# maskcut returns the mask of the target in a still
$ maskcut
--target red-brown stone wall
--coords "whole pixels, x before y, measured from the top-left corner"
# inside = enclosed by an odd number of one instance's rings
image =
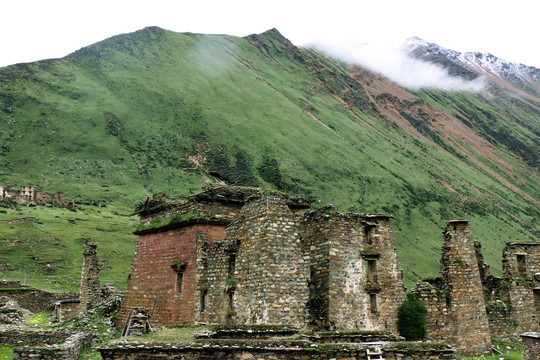
[[[159,232],[142,235],[139,237],[134,261],[132,267],[132,272],[128,281],[127,293],[123,300],[121,309],[116,326],[123,327],[133,307],[145,307],[150,309],[152,326],[161,325],[173,326],[186,325],[191,325],[195,323],[195,303],[197,299],[196,271],[197,267],[197,235],[205,234],[211,247],[214,242],[223,240],[225,233],[225,226],[221,225],[201,224],[195,224],[189,226],[170,230],[166,232]],[[170,266],[175,259],[187,263],[183,271],[183,286],[181,294],[177,294],[176,286],[177,274]]]

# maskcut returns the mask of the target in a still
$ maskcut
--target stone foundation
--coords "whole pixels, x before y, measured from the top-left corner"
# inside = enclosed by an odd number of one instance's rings
[[[330,359],[339,360],[351,359],[360,360],[381,359],[369,354],[380,353],[385,360],[402,360],[406,359],[425,360],[455,360],[455,350],[444,344],[436,343],[395,343],[333,344],[316,344],[302,341],[286,342],[236,341],[209,341],[187,344],[146,344],[125,342],[105,347],[99,349],[103,360],[171,360],[175,359],[192,360],[212,359],[235,360],[326,360]]]
[[[13,359],[25,359],[56,360],[60,359],[71,360],[78,360],[82,349],[89,346],[92,339],[92,335],[88,333],[81,333],[73,334],[66,332],[46,330],[34,330],[8,329],[0,331],[0,344],[7,344],[14,345],[13,352]]]

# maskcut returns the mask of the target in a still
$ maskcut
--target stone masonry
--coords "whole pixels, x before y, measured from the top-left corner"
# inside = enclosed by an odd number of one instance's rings
[[[310,287],[310,306],[318,318],[311,318],[311,325],[333,329],[345,329],[384,330],[397,333],[395,318],[398,306],[404,301],[405,294],[399,261],[394,249],[395,237],[388,216],[382,215],[342,214],[334,211],[331,206],[308,213],[304,217],[302,233],[305,239],[309,239],[310,269],[311,276]],[[317,311],[318,306],[322,307],[323,311]]]
[[[513,323],[517,324],[516,333],[531,332],[540,332],[540,242],[515,242],[507,244],[503,251],[503,287],[508,293],[507,298],[512,309],[511,318]]]
[[[468,221],[463,220],[449,221],[444,232],[444,244],[442,250],[440,273],[440,277],[419,283],[413,291],[426,305],[428,311],[427,320],[427,339],[447,342],[455,346],[458,354],[465,355],[488,354],[491,350],[491,340],[489,326],[475,246]]]
[[[84,312],[89,308],[95,305],[99,299],[100,291],[100,283],[99,274],[100,270],[99,265],[99,261],[97,255],[97,245],[92,243],[85,243],[83,256],[84,255],[81,279],[80,294],[79,298],[80,302],[80,312]]]
[[[524,332],[534,332],[539,330],[540,294],[540,242],[514,242],[507,244],[503,251],[503,278],[495,277],[490,274],[488,265],[484,263],[480,245],[477,243],[477,252],[478,262],[481,274],[487,313],[492,337],[503,340],[520,341],[520,334]]]
[[[521,334],[522,345],[523,347],[523,360],[536,360],[540,359],[540,333],[536,332],[529,332]]]
[[[219,323],[282,325],[300,327],[314,326],[330,329],[348,329],[396,331],[397,309],[405,297],[401,269],[394,248],[395,238],[387,215],[340,214],[332,208],[310,212],[305,211],[308,206],[302,198],[292,198],[282,193],[249,188],[220,187],[207,189],[183,202],[175,202],[162,198],[149,199],[137,208],[143,228],[138,231],[139,239],[126,294],[117,322],[120,327],[124,327],[133,307],[149,307],[152,326],[167,325],[172,326]]]

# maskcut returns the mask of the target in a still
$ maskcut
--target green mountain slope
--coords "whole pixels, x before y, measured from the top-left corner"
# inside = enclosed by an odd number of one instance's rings
[[[19,279],[27,267],[35,279],[76,277],[80,265],[83,237],[98,243],[98,255],[104,254],[107,278],[122,288],[130,266],[134,247],[133,225],[137,219],[125,217],[141,201],[161,190],[176,198],[197,192],[205,181],[216,181],[276,188],[293,193],[304,193],[316,206],[334,203],[340,211],[394,214],[399,256],[409,285],[420,276],[437,273],[442,239],[441,232],[447,219],[462,217],[471,220],[475,238],[483,243],[486,259],[499,274],[501,251],[506,241],[538,239],[539,199],[537,162],[540,127],[540,103],[514,95],[501,85],[483,93],[406,90],[367,70],[341,63],[315,50],[296,48],[275,30],[244,38],[176,33],[156,28],[149,28],[130,34],[117,36],[78,51],[62,59],[15,65],[0,70],[0,185],[33,184],[48,192],[64,191],[66,198],[106,202],[103,209],[87,206],[77,210],[71,222],[58,226],[73,215],[64,209],[26,208],[0,210],[0,221],[29,215],[38,218],[31,225],[12,224],[9,231],[0,223],[0,241],[4,247],[0,255],[1,277]],[[44,252],[36,265],[30,246],[8,240],[26,236],[30,225],[34,243],[46,243],[52,236],[66,248],[64,258],[73,258],[61,266],[45,266],[58,261],[56,252]],[[74,288],[77,282],[59,281],[54,288]],[[102,223],[117,232],[101,234]]]

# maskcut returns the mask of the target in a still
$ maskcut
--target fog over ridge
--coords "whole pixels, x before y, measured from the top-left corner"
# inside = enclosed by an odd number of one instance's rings
[[[386,44],[370,44],[344,40],[340,42],[319,40],[308,45],[323,51],[337,58],[352,64],[359,64],[375,72],[379,73],[401,86],[415,90],[424,89],[435,89],[451,91],[481,91],[486,83],[482,77],[472,80],[467,80],[456,76],[452,76],[441,66],[416,59],[410,57],[404,49]]]

